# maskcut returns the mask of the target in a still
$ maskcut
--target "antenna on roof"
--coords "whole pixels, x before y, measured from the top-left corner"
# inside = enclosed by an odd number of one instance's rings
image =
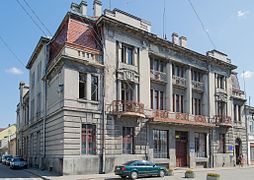
[[[166,10],[166,6],[165,8],[166,4],[166,1],[164,0],[163,14],[163,38],[167,39],[166,38],[165,30],[166,16],[165,17]]]

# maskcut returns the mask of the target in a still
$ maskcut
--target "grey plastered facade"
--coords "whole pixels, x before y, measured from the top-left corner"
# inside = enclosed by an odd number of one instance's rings
[[[236,68],[227,57],[227,55],[215,50],[209,52],[205,55],[192,51],[186,47],[187,39],[176,34],[172,35],[172,42],[161,38],[151,32],[151,23],[117,9],[112,11],[106,10],[103,15],[99,15],[101,4],[95,1],[96,17],[88,17],[85,10],[87,5],[83,0],[80,5],[72,4],[72,11],[68,12],[53,38],[39,42],[36,53],[41,54],[45,67],[41,76],[40,85],[33,84],[33,78],[37,77],[37,73],[33,74],[41,59],[34,55],[30,59],[28,67],[30,71],[29,110],[30,114],[28,120],[24,118],[19,105],[18,112],[19,129],[18,134],[18,152],[28,160],[31,166],[36,166],[58,172],[62,174],[86,174],[112,172],[115,165],[134,159],[146,159],[168,167],[187,166],[192,168],[197,167],[211,167],[232,166],[236,165],[236,142],[240,152],[247,158],[246,130],[243,110],[245,98],[238,84],[237,74],[232,71]],[[96,150],[94,154],[82,154],[82,125],[91,124],[96,127]],[[91,76],[98,76],[98,97],[97,101],[91,100]],[[86,99],[80,98],[80,74],[86,74]],[[31,108],[37,104],[39,91],[41,92],[42,106],[35,106],[41,108],[36,117],[32,117],[36,110]],[[95,31],[90,40],[87,34],[86,27],[94,27],[91,32]],[[161,147],[164,142],[164,154],[156,154],[156,149]],[[179,151],[179,147],[185,147],[184,158]],[[202,155],[198,155],[199,143],[202,143]],[[156,70],[158,61],[163,65]],[[222,134],[225,138],[223,142],[219,141]],[[92,43],[97,44],[92,47],[86,47]],[[164,139],[157,137],[157,131]],[[203,136],[202,142],[199,142],[199,136]],[[22,95],[20,104],[23,103],[24,95]]]

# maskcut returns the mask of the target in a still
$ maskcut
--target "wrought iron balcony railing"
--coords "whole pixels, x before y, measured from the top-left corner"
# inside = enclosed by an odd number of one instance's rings
[[[221,126],[233,127],[232,126],[232,121],[231,117],[222,115],[215,115],[214,117],[214,121],[216,125]]]
[[[140,102],[124,100],[114,100],[111,105],[112,110],[111,108],[112,113],[121,114],[119,115],[134,116],[139,116],[143,117],[144,115],[144,104],[140,103]]]

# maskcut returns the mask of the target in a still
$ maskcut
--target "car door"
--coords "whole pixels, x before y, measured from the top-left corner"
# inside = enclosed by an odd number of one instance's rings
[[[147,170],[150,175],[153,175],[158,174],[158,169],[154,163],[147,161],[146,164]]]
[[[146,165],[145,162],[141,161],[138,161],[136,164],[136,169],[138,170],[138,174],[143,176],[144,175],[148,174],[147,173]]]

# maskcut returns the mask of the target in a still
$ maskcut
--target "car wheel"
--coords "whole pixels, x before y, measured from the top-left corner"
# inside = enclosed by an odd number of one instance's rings
[[[133,178],[134,180],[138,178],[138,173],[135,171],[133,171],[130,176],[132,180]]]
[[[162,177],[166,176],[165,175],[165,171],[164,170],[160,170],[159,172],[159,176]]]

